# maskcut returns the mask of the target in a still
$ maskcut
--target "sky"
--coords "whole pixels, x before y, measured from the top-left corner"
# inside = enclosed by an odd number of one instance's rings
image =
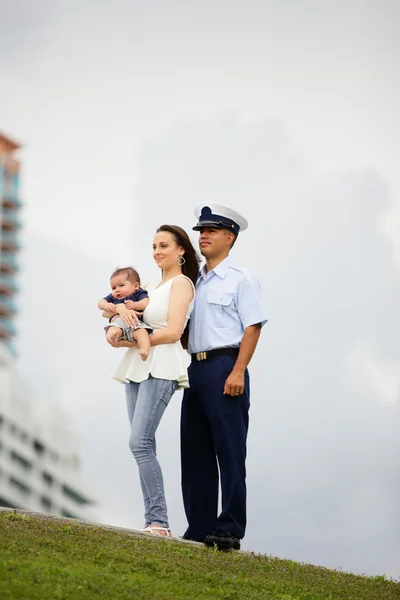
[[[81,437],[82,476],[98,499],[97,518],[103,522],[137,528],[142,526],[142,504],[136,466],[129,450],[123,388],[109,377],[124,352],[107,347],[96,302],[108,292],[108,276],[117,265],[134,264],[146,282],[160,277],[150,254],[155,228],[166,221],[187,228],[195,244],[193,207],[200,202],[223,202],[241,211],[251,223],[233,249],[233,260],[252,269],[261,281],[268,321],[251,365],[252,401],[248,451],[248,530],[242,547],[264,553],[356,572],[400,577],[400,520],[397,509],[400,499],[398,421],[400,409],[400,345],[398,308],[400,297],[399,52],[399,5],[394,1],[223,2],[113,2],[16,1],[11,5],[0,0],[0,76],[4,93],[0,94],[0,130],[22,142],[23,243],[17,368],[33,394],[67,408]],[[161,423],[158,442],[173,533],[181,536],[186,526],[180,493],[179,452],[180,394],[176,394]]]

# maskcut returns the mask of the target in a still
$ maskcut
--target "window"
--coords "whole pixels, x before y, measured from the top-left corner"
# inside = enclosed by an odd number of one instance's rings
[[[62,485],[62,490],[64,494],[75,502],[79,504],[86,504],[90,502],[83,496],[83,495],[66,485]]]
[[[39,440],[35,439],[33,441],[33,445],[34,449],[38,455],[43,455],[45,449],[43,445]]]
[[[61,513],[63,517],[73,518],[77,519],[78,517],[72,513],[64,509],[62,509]]]
[[[26,485],[18,479],[10,475],[9,480],[10,484],[17,489],[22,493],[26,495],[28,495],[31,493],[31,489]]]
[[[45,496],[41,496],[41,504],[44,509],[48,511],[51,511],[52,509],[52,503],[50,499]]]
[[[44,481],[48,486],[52,486],[54,482],[54,479],[52,475],[47,472],[43,471],[45,472],[42,472],[42,477]]]
[[[27,471],[29,471],[32,469],[32,465],[30,461],[25,458],[18,453],[14,451],[11,451],[10,454],[11,460],[16,463]]]
[[[15,503],[10,503],[5,497],[1,496],[0,497],[0,505],[1,507],[12,508],[20,508],[16,506],[15,507]]]

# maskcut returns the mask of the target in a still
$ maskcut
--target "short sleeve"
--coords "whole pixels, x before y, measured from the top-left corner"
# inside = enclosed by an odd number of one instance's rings
[[[135,301],[138,302],[140,301],[148,298],[148,292],[145,290],[141,288],[140,288],[136,291],[135,296]]]
[[[245,274],[238,287],[237,296],[237,310],[244,329],[252,325],[260,323],[262,327],[267,321],[261,297],[261,287],[257,278],[251,274]]]
[[[107,295],[107,296],[103,298],[107,302],[115,304],[115,298],[111,295],[113,294],[111,294]]]

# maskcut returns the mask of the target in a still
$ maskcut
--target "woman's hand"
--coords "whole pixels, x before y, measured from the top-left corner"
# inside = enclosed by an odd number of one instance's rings
[[[132,311],[128,310],[124,304],[121,304],[117,305],[117,311],[120,316],[124,322],[128,327],[136,327],[139,322],[139,320],[135,312],[136,311]]]

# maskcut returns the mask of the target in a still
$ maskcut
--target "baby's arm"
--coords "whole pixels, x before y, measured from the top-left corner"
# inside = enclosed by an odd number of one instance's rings
[[[144,311],[147,306],[149,302],[149,298],[145,298],[141,300],[136,302],[129,300],[125,303],[125,305],[128,310],[143,311]]]
[[[107,301],[104,297],[98,301],[97,305],[100,310],[105,311],[108,313],[116,314],[117,310],[116,309],[116,305]]]

